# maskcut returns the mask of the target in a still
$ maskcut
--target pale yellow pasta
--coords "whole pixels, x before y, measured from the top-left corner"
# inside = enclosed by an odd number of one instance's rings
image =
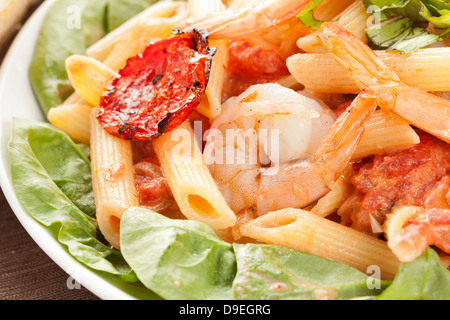
[[[298,209],[286,209],[270,213],[253,220],[242,226],[240,230],[242,235],[265,243],[290,247],[303,252],[346,264],[364,272],[377,269],[382,279],[390,280],[395,277],[400,262],[387,245],[385,241],[375,238],[327,219],[318,216],[310,212]]]
[[[222,96],[224,85],[226,68],[229,56],[228,51],[229,44],[228,40],[210,40],[210,46],[218,49],[214,57],[214,62],[212,65],[210,73],[210,78],[205,93],[207,100],[197,107],[197,111],[210,119],[215,119],[220,113],[222,109]]]
[[[350,181],[352,172],[351,168],[348,168],[342,175],[334,184],[329,193],[323,197],[311,208],[311,212],[316,215],[323,218],[327,217],[337,211],[345,201],[353,192],[353,188]]]
[[[189,0],[188,2],[190,15],[194,17],[196,17],[204,15],[225,10],[226,8],[222,1],[220,0]]]
[[[330,20],[336,21],[336,23],[342,26],[347,30],[363,41],[367,43],[367,38],[365,32],[367,26],[367,22],[370,17],[362,1],[355,1],[353,3],[337,16]],[[316,38],[317,32],[309,35],[298,39],[297,46],[301,49],[306,52],[313,53],[322,53],[327,51],[320,43]]]
[[[382,110],[377,110],[371,118],[365,125],[365,130],[358,146],[352,158],[353,161],[360,160],[365,157],[398,149],[410,147],[420,143],[420,138],[414,129],[404,120]]]
[[[189,219],[203,222],[207,224],[215,230],[223,230],[232,227],[236,221],[236,217],[234,213],[228,205],[203,160],[203,157],[192,128],[188,120],[178,128],[154,140],[153,145],[162,169],[172,193],[182,213]]]
[[[91,128],[91,162],[92,180],[96,209],[96,216],[97,222],[102,233],[107,241],[116,248],[120,250],[120,220],[124,212],[130,207],[139,206],[139,199],[137,190],[135,184],[133,168],[133,154],[131,142],[111,135],[106,131],[103,128],[96,118],[96,109],[92,109],[90,118]]]
[[[450,69],[450,48],[443,47],[441,48],[433,48],[421,49],[415,52],[403,55],[395,52],[375,51],[387,66],[392,68],[402,81],[408,85],[430,92],[441,92],[450,91],[450,73],[446,71]],[[303,84],[308,89],[317,93],[360,93],[359,89],[349,77],[346,71],[340,67],[337,63],[329,54],[321,53],[310,53],[306,54],[297,54],[290,57],[287,61],[287,65],[291,73],[299,83]]]
[[[210,48],[216,48],[216,53],[214,57],[214,62],[211,67],[209,80],[202,103],[198,106],[197,111],[210,119],[216,118],[220,113],[222,109],[222,96],[224,85],[226,68],[228,61],[229,54],[228,56],[229,40],[211,40],[209,44]],[[199,16],[224,10],[225,8],[221,0],[189,0],[190,12],[192,16]]]
[[[92,106],[81,104],[68,104],[53,108],[50,109],[47,115],[48,119],[51,124],[67,133],[71,138],[80,143],[89,145],[90,141],[90,122],[89,117],[92,110]]]
[[[332,0],[325,0],[322,4],[315,9],[314,10],[314,14],[315,18],[321,21],[329,21],[331,20],[337,16],[349,6],[356,1],[360,1],[358,0],[338,0],[340,1]]]
[[[411,147],[421,142],[420,138],[414,129],[405,121],[393,115],[378,109],[365,125],[365,130],[360,142],[352,158],[352,161],[357,161],[369,156],[387,152],[403,148]],[[351,195],[353,188],[350,182],[351,170],[347,170],[333,186],[330,192],[318,201],[310,211],[319,216],[325,217],[337,211],[346,199]]]
[[[153,41],[156,41],[171,36],[173,28],[178,21],[181,21],[181,17],[176,18],[157,18],[141,21],[134,27],[126,37],[117,42],[103,62],[107,66],[113,70],[119,70],[125,67],[128,59],[135,56],[139,53],[143,52],[148,45]]]
[[[70,105],[79,104],[90,105],[89,102],[88,102],[80,96],[77,92],[73,92],[63,103],[63,105]]]
[[[133,18],[129,20],[94,44],[86,50],[86,55],[94,58],[100,61],[104,61],[116,45],[124,39],[134,39],[129,35],[135,34],[134,29],[140,25],[143,21],[147,21],[156,18],[170,17],[183,10],[187,10],[186,3],[181,1],[159,1]]]
[[[78,55],[74,55],[66,59],[66,68],[72,85],[77,93],[93,106],[98,106],[101,96],[106,89],[107,83],[115,74],[115,72],[102,63],[90,57]]]
[[[286,76],[277,81],[278,84],[288,88],[292,89],[296,91],[299,91],[303,89],[303,85],[302,85],[291,75],[287,75],[289,76]]]

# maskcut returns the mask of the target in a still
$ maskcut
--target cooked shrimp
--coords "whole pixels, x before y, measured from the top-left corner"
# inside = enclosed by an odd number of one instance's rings
[[[374,52],[366,44],[338,25],[331,23],[324,23],[322,27],[322,34],[317,37],[332,54],[336,60],[348,73],[351,78],[359,88],[369,94],[376,96],[378,105],[386,111],[391,112],[407,121],[411,124],[445,141],[450,143],[450,101],[432,94],[408,86],[401,81],[394,71],[387,67]]]
[[[212,124],[205,150],[205,160],[210,166],[211,172],[232,209],[237,212],[253,206],[259,215],[275,210],[288,207],[304,207],[328,192],[333,184],[343,172],[359,142],[363,131],[363,124],[372,114],[376,108],[375,99],[361,95],[346,112],[336,121],[332,112],[323,104],[317,100],[275,84],[254,85],[238,97],[229,99],[224,105],[223,112]],[[243,143],[228,139],[230,132],[239,137]],[[278,141],[261,138],[272,136],[274,131],[278,133]]]
[[[311,1],[305,0],[257,0],[259,1],[248,2],[246,7],[235,10],[231,9],[205,16],[188,19],[183,25],[178,26],[179,29],[190,30],[197,28],[206,29],[210,34],[210,38],[225,38],[229,39],[238,38],[243,38],[264,33],[281,23],[286,21],[296,16]]]

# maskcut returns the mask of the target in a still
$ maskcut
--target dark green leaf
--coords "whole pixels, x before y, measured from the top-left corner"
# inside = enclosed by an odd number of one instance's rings
[[[111,31],[123,24],[123,23],[139,13],[151,5],[159,1],[160,0],[138,0],[140,1],[132,0],[109,0],[108,6],[107,10],[108,10],[106,17],[107,17],[107,27],[109,31]]]
[[[442,41],[442,39],[439,35],[431,34],[426,30],[422,28],[414,26],[412,21],[406,17],[398,17],[373,26],[367,29],[366,32],[367,36],[374,48],[379,49],[383,49],[387,51],[396,50],[403,54],[405,54],[413,52],[437,42]]]
[[[170,219],[148,210],[140,208],[131,208],[124,213],[121,223],[121,250],[126,260],[135,272],[140,280],[145,286],[165,299],[174,300],[196,300],[231,299],[231,287],[236,271],[236,260],[231,245],[223,241],[205,224],[195,221]]]
[[[313,12],[313,10],[319,6],[324,0],[313,0],[304,10],[297,15],[297,18],[305,25],[313,29],[320,29],[322,22],[315,19]]]
[[[371,27],[366,30],[366,34],[372,43],[381,48],[389,49],[397,43],[407,37],[411,31],[412,27],[412,23],[409,18],[404,17],[386,21],[379,24]]]
[[[285,300],[289,299],[310,300],[329,299],[333,300],[358,298],[377,295],[387,286],[387,282],[379,282],[379,289],[369,289],[368,285],[373,279],[355,269],[343,264],[334,262],[284,247],[264,245],[243,245],[235,244],[234,248],[238,265],[238,271],[233,286],[233,294],[236,299],[251,300]]]
[[[62,103],[73,91],[70,84],[65,67],[66,58],[74,54],[84,54],[85,50],[90,44],[104,36],[104,15],[106,0],[95,1],[85,0],[58,0],[49,10],[40,31],[29,71],[29,77],[34,93],[45,116],[49,109]]]
[[[92,269],[106,272],[127,281],[137,281],[136,277],[127,265],[118,251],[111,249],[98,240],[96,223],[94,218],[82,211],[86,210],[91,214],[95,210],[90,189],[90,164],[84,152],[79,150],[70,138],[64,133],[47,124],[28,120],[14,119],[11,140],[9,144],[9,152],[12,180],[18,199],[29,214],[40,223],[48,228],[61,244],[65,245],[72,256],[79,261]]]
[[[368,8],[372,6],[373,6],[377,7],[379,11],[382,11],[390,9],[404,8],[405,6],[409,4],[410,0],[363,0],[364,5]]]
[[[381,300],[450,300],[450,271],[444,268],[436,252],[429,247],[423,255],[412,262],[403,264],[400,267],[394,282],[377,298]]]

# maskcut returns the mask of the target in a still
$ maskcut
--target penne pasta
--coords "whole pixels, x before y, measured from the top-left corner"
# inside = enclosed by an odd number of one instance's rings
[[[376,51],[377,54],[387,66],[392,68],[402,81],[408,85],[420,89],[431,92],[441,92],[450,91],[450,75],[447,71],[450,66],[450,48],[434,48],[422,49],[410,54],[404,55],[392,52]],[[287,65],[291,73],[299,83],[303,84],[308,89],[317,93],[347,93],[358,94],[360,90],[349,77],[346,71],[342,69],[330,55],[318,53],[310,53],[306,54],[296,54],[287,59]]]
[[[353,162],[375,154],[385,153],[393,150],[410,147],[420,143],[420,138],[414,129],[405,121],[388,112],[378,109],[365,125],[365,130],[360,142],[352,158]]]
[[[89,102],[88,102],[84,99],[75,91],[63,102],[63,105],[70,105],[79,104],[90,105]]]
[[[181,1],[180,2],[170,1],[159,1],[145,10],[116,29],[97,42],[86,50],[86,55],[94,58],[100,61],[104,61],[108,56],[116,45],[124,39],[132,40],[131,34],[136,34],[134,29],[139,27],[141,23],[156,18],[170,17],[175,15],[176,13],[186,11],[186,3]]]
[[[316,19],[323,21],[328,21],[332,20],[337,16],[349,6],[357,0],[342,0],[338,1],[332,0],[325,0],[323,3],[314,10],[314,15]]]
[[[348,6],[345,10],[338,15],[332,19],[325,19],[335,21],[364,42],[367,42],[367,38],[365,32],[366,27],[367,29],[367,22],[370,17],[362,1],[355,1]],[[320,43],[317,39],[318,32],[314,32],[314,33],[298,39],[297,46],[304,51],[310,53],[323,53],[327,51]]]
[[[381,154],[398,149],[410,147],[420,143],[420,138],[414,129],[405,121],[393,115],[378,109],[365,125],[365,130],[360,142],[352,158],[352,161],[357,161],[369,156],[377,154]],[[321,217],[326,217],[338,210],[344,202],[351,194],[353,190],[350,180],[352,171],[348,169],[333,186],[330,192],[319,200],[316,205],[312,207],[311,212]]]
[[[196,17],[197,16],[208,15],[206,14],[222,11],[226,9],[226,8],[222,1],[220,0],[190,0],[188,1],[190,16]]]
[[[124,212],[129,208],[135,206],[139,206],[139,199],[134,180],[133,163],[133,154],[131,142],[113,136],[106,132],[96,119],[96,109],[92,109],[90,118],[91,128],[91,160],[92,180],[96,209],[96,216],[98,225],[102,233],[107,241],[116,248],[120,250],[120,220]]]
[[[389,280],[394,278],[400,263],[396,256],[391,252],[385,241],[380,240],[339,224],[330,220],[322,218],[304,210],[294,209],[286,209],[270,213],[253,220],[242,226],[240,230],[242,235],[266,243],[290,247],[306,253],[311,254],[335,261],[344,263],[366,273],[369,268],[375,267],[379,268],[382,279]]]
[[[220,114],[222,107],[222,96],[225,78],[226,67],[228,62],[228,52],[229,44],[228,40],[210,40],[210,47],[216,48],[216,52],[210,73],[210,77],[202,103],[198,106],[197,110],[202,114],[210,119],[214,119]],[[221,0],[190,0],[189,3],[191,16],[200,16],[210,13],[219,12],[225,9],[225,8]]]
[[[284,77],[276,82],[279,84],[283,86],[291,89],[296,91],[300,91],[304,89],[303,85],[302,85],[291,75],[287,75],[289,76]]]
[[[319,200],[316,205],[313,206],[310,211],[314,214],[320,217],[324,218],[334,213],[338,210],[348,197],[352,195],[353,189],[350,179],[351,179],[353,171],[351,168],[348,168],[333,186],[330,192]]]
[[[207,101],[203,101],[198,107],[197,110],[202,114],[210,119],[215,119],[220,113],[222,109],[222,97],[224,85],[226,68],[228,61],[228,40],[212,40],[209,44],[217,49],[211,69],[209,82],[205,93]]]
[[[106,88],[108,81],[115,75],[114,71],[95,59],[79,55],[73,55],[66,60],[66,68],[72,85],[77,93],[93,106],[98,106],[100,98]]]
[[[47,116],[50,123],[57,128],[61,129],[77,142],[89,145],[90,141],[90,122],[89,118],[93,108],[91,106],[83,104],[69,104],[50,109]]]
[[[232,227],[236,222],[236,216],[225,200],[203,160],[203,156],[190,123],[187,121],[178,128],[171,132],[153,141],[153,146],[161,165],[162,170],[166,178],[173,195],[182,213],[189,219],[203,222],[207,224],[215,230],[223,230]]]
[[[171,36],[173,28],[177,22],[181,20],[181,16],[176,18],[157,18],[141,21],[131,30],[127,36],[121,39],[111,49],[108,55],[103,62],[104,64],[113,70],[119,70],[125,67],[128,59],[135,56],[139,53],[143,52],[148,45],[150,43],[154,40]]]

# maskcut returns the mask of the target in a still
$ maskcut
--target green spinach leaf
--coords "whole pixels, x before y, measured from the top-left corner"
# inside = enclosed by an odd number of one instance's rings
[[[297,19],[299,19],[304,25],[313,29],[320,29],[322,23],[323,22],[318,20],[314,17],[313,10],[322,4],[324,0],[313,0],[308,6],[297,15]]]
[[[138,0],[140,1],[132,0],[109,0],[106,17],[107,29],[111,31],[118,27],[122,24],[148,7],[153,4],[160,0]]]
[[[364,0],[364,4],[378,23],[365,30],[373,49],[396,50],[404,54],[413,52],[430,45],[444,40],[450,33],[450,5],[447,1],[435,0]],[[438,29],[443,29],[437,34],[431,33],[425,28],[419,25],[424,22],[428,22]],[[402,32],[396,33],[400,28]]]
[[[413,52],[419,49],[440,41],[442,41],[442,39],[439,35],[431,34],[422,28],[414,26],[413,22],[408,17],[399,17],[381,23],[366,29],[366,34],[376,48],[380,48],[389,51],[396,50],[404,54]]]
[[[93,214],[95,210],[90,179],[90,163],[85,152],[79,149],[67,135],[47,124],[23,119],[14,119],[11,139],[8,147],[11,166],[12,181],[18,199],[29,214],[48,229],[61,244],[65,245],[68,251],[72,256],[85,265],[95,270],[107,272],[125,281],[136,282],[137,278],[124,260],[120,252],[111,249],[99,240],[99,234]]]
[[[313,300],[325,299],[330,300],[350,299],[378,295],[389,283],[380,280],[378,288],[372,283],[373,279],[355,269],[343,264],[330,261],[325,259],[310,255],[288,248],[266,245],[243,245],[235,244],[234,248],[238,264],[238,272],[233,285],[233,291],[235,299],[248,300],[286,300],[290,299]]]
[[[231,245],[223,241],[205,224],[195,221],[170,219],[148,210],[140,208],[130,208],[124,214],[121,221],[121,249],[124,257],[145,286],[165,299],[174,300],[211,300],[218,299],[222,300],[231,299],[231,287],[236,271],[236,263],[234,253]]]
[[[49,109],[62,103],[73,91],[66,72],[65,65],[66,58],[74,54],[83,54],[89,45],[103,37],[106,32],[104,17],[106,5],[106,0],[93,1],[85,0],[59,0],[49,9],[40,31],[29,70],[29,78],[36,98],[45,116]]]
[[[412,262],[403,264],[400,267],[394,282],[377,298],[381,300],[450,300],[450,271],[444,268],[436,252],[429,247],[423,254],[423,255]]]

